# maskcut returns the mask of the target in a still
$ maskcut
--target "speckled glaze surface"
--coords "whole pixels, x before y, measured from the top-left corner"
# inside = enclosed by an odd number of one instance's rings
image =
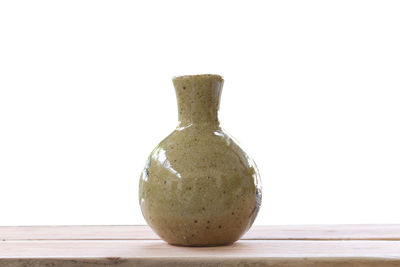
[[[139,201],[144,218],[152,229],[164,240],[172,245],[197,246],[211,246],[231,244],[240,238],[251,226],[258,212],[261,202],[261,185],[258,172],[255,164],[233,139],[220,126],[218,118],[218,112],[223,82],[222,76],[206,74],[175,77],[173,81],[177,97],[179,123],[177,128],[154,149],[150,155],[140,178],[139,193]]]

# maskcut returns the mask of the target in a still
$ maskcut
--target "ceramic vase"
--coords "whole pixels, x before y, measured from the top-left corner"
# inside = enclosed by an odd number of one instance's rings
[[[192,75],[175,77],[173,81],[177,98],[179,123],[176,129],[160,143],[155,148],[150,155],[140,178],[139,191],[139,200],[143,216],[148,224],[162,239],[170,244],[188,246],[213,246],[230,244],[236,241],[250,228],[256,217],[261,204],[261,184],[256,165],[232,137],[221,128],[218,117],[220,98],[224,79],[218,75],[206,75]]]

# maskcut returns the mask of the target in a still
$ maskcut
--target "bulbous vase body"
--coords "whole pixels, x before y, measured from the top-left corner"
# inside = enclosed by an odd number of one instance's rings
[[[222,77],[215,75],[194,75],[177,77],[173,79],[178,101],[179,126],[154,149],[150,155],[140,178],[139,193],[139,201],[144,218],[151,228],[164,240],[172,245],[197,246],[211,246],[231,244],[240,238],[251,226],[258,212],[261,202],[261,185],[258,172],[255,164],[233,139],[220,127],[218,119],[218,110],[223,81]]]

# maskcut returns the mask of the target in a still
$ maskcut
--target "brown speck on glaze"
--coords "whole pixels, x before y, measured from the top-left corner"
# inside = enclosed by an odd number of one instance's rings
[[[237,144],[220,126],[218,118],[218,111],[223,82],[222,76],[207,74],[205,75],[192,75],[173,78],[178,104],[178,127],[154,149],[140,178],[139,189],[139,200],[142,212],[146,220],[154,231],[164,240],[170,244],[192,246],[205,246],[231,244],[241,237],[252,224],[258,212],[261,202],[261,187],[258,172],[254,163],[249,157]],[[228,209],[238,210],[234,217],[225,215]]]

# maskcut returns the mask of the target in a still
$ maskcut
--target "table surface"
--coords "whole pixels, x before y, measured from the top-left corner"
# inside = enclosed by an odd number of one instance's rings
[[[230,246],[212,247],[181,247],[168,245],[157,237],[148,226],[0,226],[0,266],[148,266],[280,266],[291,267],[297,266],[400,266],[400,225],[299,225],[297,226],[254,226],[244,235],[242,239]]]

